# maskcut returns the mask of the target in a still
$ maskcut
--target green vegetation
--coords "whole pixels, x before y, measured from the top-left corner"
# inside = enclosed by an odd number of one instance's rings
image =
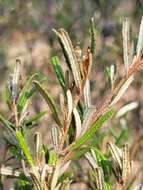
[[[5,140],[8,145],[8,149],[0,171],[1,175],[1,188],[3,183],[3,176],[10,176],[18,180],[14,181],[15,189],[20,190],[59,190],[68,190],[71,184],[77,182],[76,175],[73,170],[78,171],[79,163],[76,161],[82,158],[87,160],[90,166],[86,171],[82,170],[83,175],[79,177],[82,182],[86,184],[89,189],[97,190],[126,189],[131,189],[135,179],[131,164],[130,148],[127,141],[128,133],[125,116],[128,112],[136,108],[137,104],[129,104],[116,111],[115,106],[120,100],[133,81],[140,66],[143,65],[143,18],[141,21],[138,39],[135,52],[132,47],[133,41],[130,37],[129,26],[129,22],[128,18],[124,18],[122,31],[123,41],[124,72],[121,79],[116,76],[114,65],[106,69],[108,77],[108,81],[110,88],[105,96],[95,105],[92,104],[92,99],[90,89],[90,82],[93,60],[96,60],[96,30],[93,17],[90,28],[90,47],[82,51],[79,47],[74,48],[68,33],[63,28],[53,31],[59,41],[60,46],[65,59],[67,73],[64,71],[58,57],[56,56],[52,57],[51,62],[60,86],[62,90],[60,97],[60,105],[53,99],[49,91],[46,87],[46,82],[44,77],[37,73],[32,75],[21,85],[21,78],[20,69],[22,71],[21,60],[16,60],[14,71],[7,83],[6,90],[6,95],[5,99],[12,113],[9,119],[5,116],[0,115],[0,119],[1,125],[4,129]],[[54,124],[50,126],[52,141],[52,145],[47,145],[43,143],[42,135],[39,131],[34,134],[31,131],[42,117],[50,113],[45,110],[34,115],[29,114],[28,108],[31,100],[35,95],[37,97],[41,95],[50,110]],[[104,124],[108,124],[108,120],[112,121],[116,120],[115,115],[122,118],[118,135],[113,125],[101,130]],[[110,136],[108,139],[106,150],[102,151],[101,147],[103,139],[111,135],[115,142],[110,142]],[[16,160],[18,164],[8,166],[8,160]],[[29,145],[28,139],[31,134],[34,136],[29,138],[33,141],[33,145]]]

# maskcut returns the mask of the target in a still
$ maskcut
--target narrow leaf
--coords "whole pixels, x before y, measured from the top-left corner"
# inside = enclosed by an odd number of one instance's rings
[[[81,89],[81,76],[79,64],[75,53],[73,48],[72,43],[69,37],[67,32],[64,29],[60,28],[62,29],[57,30],[59,31],[53,30],[55,33],[59,38],[63,48],[64,48],[64,52],[66,52],[66,58],[68,61],[68,62],[70,65],[72,72],[72,73],[74,77],[75,83],[78,88]]]
[[[89,79],[87,79],[84,87],[84,97],[86,109],[88,109],[91,105],[91,96],[90,87],[90,83]]]
[[[53,176],[51,182],[51,190],[55,190],[57,183],[60,171],[61,166],[61,162],[62,161],[58,160],[55,166],[55,171],[54,169]]]
[[[62,94],[60,94],[60,105],[63,121],[67,116],[67,108],[65,102],[64,95]]]
[[[40,157],[42,152],[43,147],[42,140],[42,136],[40,132],[36,132],[34,136],[35,141],[36,155],[37,160],[39,160]]]
[[[136,109],[138,107],[138,103],[136,102],[132,102],[124,106],[117,112],[116,117],[122,117],[123,116],[130,111]]]
[[[11,91],[12,87],[10,79],[7,81],[7,82],[5,90],[5,97],[4,95],[5,100],[10,107],[12,100],[12,98]]]
[[[67,102],[68,106],[67,104],[68,108],[68,113],[67,117],[68,119],[71,115],[73,110],[73,102],[72,95],[69,89],[67,92]]]
[[[137,46],[137,50],[136,51],[138,57],[139,55],[140,54],[142,49],[143,49],[143,18],[142,16],[140,27],[138,39]]]
[[[103,186],[104,188],[104,185],[103,180],[104,182],[103,175],[102,168],[98,167],[96,168],[95,169],[95,173],[96,185],[98,190],[104,190]]]
[[[89,126],[91,122],[91,118],[94,113],[95,113],[96,109],[96,108],[91,106],[90,108],[89,106],[89,108],[85,110],[83,118],[84,118],[83,122],[82,123],[82,133],[83,135],[88,128],[89,130]]]
[[[52,151],[53,152],[50,152],[48,161],[48,165],[55,165],[57,161],[57,154],[56,153]]]
[[[110,74],[111,86],[113,85],[114,81],[115,66],[113,65],[111,65],[110,68]]]
[[[92,168],[95,170],[95,168],[99,167],[98,166],[96,161],[90,152],[87,152],[85,155],[85,157],[88,161]]]
[[[12,123],[11,123],[7,120],[1,115],[0,116],[0,122],[8,129],[12,132],[14,132],[14,127]]]
[[[16,137],[24,154],[29,165],[32,167],[34,166],[34,161],[32,157],[26,142],[21,132],[20,131],[16,131]]]
[[[42,190],[41,183],[40,183],[38,178],[39,178],[39,175],[37,178],[37,175],[35,175],[35,172],[30,172],[30,176],[33,182],[34,188],[36,190]]]
[[[59,61],[58,57],[54,56],[56,57],[52,57],[52,61],[51,62],[55,71],[60,84],[62,88],[64,93],[66,92],[66,88],[64,74]]]
[[[12,95],[13,99],[17,99],[16,98],[18,94],[18,85],[20,74],[20,60],[17,60],[14,68],[14,71],[12,85]]]
[[[46,185],[46,181],[47,173],[50,174],[52,174],[53,170],[53,168],[49,166],[46,164],[45,164],[42,170],[40,178],[42,188],[43,190]]]
[[[121,170],[122,168],[122,159],[121,161],[122,155],[121,156],[120,152],[117,147],[118,146],[114,145],[110,142],[109,144],[108,142],[108,147],[114,160],[116,163],[120,168]]]
[[[49,106],[50,109],[52,113],[54,119],[56,123],[60,126],[62,126],[61,122],[59,118],[59,115],[53,100],[50,96],[48,92],[44,89],[38,81],[34,81],[35,86],[40,93],[43,97]]]
[[[76,139],[80,136],[82,128],[81,127],[81,121],[80,116],[76,108],[74,108],[73,112],[75,120],[76,128]]]
[[[104,181],[107,183],[111,182],[110,181],[111,167],[110,161],[108,159],[100,150],[94,147],[92,147],[92,149],[94,152],[96,156],[95,160],[97,160],[98,165],[102,168],[104,175]]]
[[[51,134],[52,140],[55,152],[58,152],[59,142],[59,132],[57,127],[53,126],[52,125]]]
[[[132,82],[134,78],[133,76],[130,76],[122,86],[118,92],[118,93],[113,100],[110,105],[111,106],[112,106],[118,102],[119,100],[123,95]]]
[[[18,146],[18,142],[15,135],[15,132],[10,130],[6,128],[3,134],[5,139],[10,145],[18,147],[16,146]]]
[[[34,122],[38,120],[42,117],[48,113],[48,111],[43,111],[41,112],[40,112],[30,117],[25,120],[25,123],[28,127],[28,125],[33,123]]]
[[[38,74],[36,73],[31,76],[29,78],[26,82],[23,88],[22,89],[17,102],[17,108],[18,112],[21,112],[23,109],[26,103],[30,96],[30,91],[29,93],[30,89],[29,91],[30,86],[32,83],[32,82],[34,79]]]
[[[122,34],[123,38],[123,47],[124,61],[126,73],[128,72],[129,65],[131,61],[130,58],[129,54],[131,53],[129,53],[130,49],[129,44],[130,46],[130,41],[129,26],[129,20],[130,19],[126,18],[125,19],[123,22]]]
[[[88,129],[83,135],[84,136],[82,136],[78,139],[76,141],[70,148],[70,150],[72,150],[76,149],[84,144],[91,138],[92,138],[98,128],[100,128],[106,120],[107,120],[113,115],[114,111],[114,109],[111,109],[111,110],[107,112],[98,119],[91,127],[91,128]]]
[[[95,28],[94,19],[92,16],[91,21],[90,31],[91,33],[91,52],[94,57],[96,54],[96,32]]]
[[[126,183],[127,180],[131,170],[131,165],[130,161],[129,148],[127,144],[126,143],[123,147],[123,154],[122,152],[123,156],[123,159],[122,157],[123,162],[123,166],[122,177],[124,183]]]

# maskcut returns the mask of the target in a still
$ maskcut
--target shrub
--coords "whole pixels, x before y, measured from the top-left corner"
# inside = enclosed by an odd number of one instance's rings
[[[123,50],[125,71],[121,80],[115,79],[115,70],[114,65],[107,69],[107,73],[109,78],[110,88],[105,97],[96,105],[92,105],[90,90],[90,75],[92,63],[96,56],[96,33],[93,19],[91,19],[91,26],[90,30],[91,38],[91,45],[83,52],[79,47],[74,48],[67,32],[63,29],[53,30],[59,41],[68,69],[66,73],[63,72],[60,62],[57,56],[51,58],[51,63],[63,92],[60,96],[60,111],[50,94],[43,85],[44,81],[43,77],[36,73],[29,77],[25,82],[21,88],[20,83],[20,73],[21,65],[20,60],[16,61],[14,72],[11,76],[7,84],[6,91],[6,101],[12,113],[9,120],[0,114],[0,120],[2,125],[5,129],[5,138],[8,144],[9,149],[13,155],[11,159],[16,159],[21,162],[20,166],[7,166],[7,162],[11,158],[7,157],[1,169],[1,175],[9,176],[18,178],[15,185],[15,189],[29,189],[44,190],[69,189],[71,183],[77,182],[72,168],[78,163],[74,162],[84,156],[92,167],[87,172],[83,171],[84,176],[79,177],[87,184],[90,189],[123,189],[128,189],[132,183],[129,176],[132,172],[131,167],[131,161],[129,147],[126,142],[121,148],[111,142],[107,142],[107,152],[104,154],[96,144],[97,138],[95,134],[100,127],[116,112],[114,106],[121,98],[124,93],[133,81],[138,68],[143,64],[143,18],[141,22],[137,45],[135,54],[132,47],[133,42],[130,40],[129,29],[129,20],[126,18],[123,22]],[[27,141],[28,132],[34,126],[34,122],[39,120],[44,115],[48,113],[44,111],[32,116],[27,116],[27,109],[29,105],[29,101],[38,91],[50,108],[55,124],[51,129],[52,141],[52,150],[42,143],[42,135],[38,132],[34,133],[35,141],[35,146],[34,153],[29,147]],[[131,105],[123,109],[125,112],[131,109]]]

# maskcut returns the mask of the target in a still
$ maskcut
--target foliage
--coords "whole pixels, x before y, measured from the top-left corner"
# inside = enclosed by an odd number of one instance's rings
[[[72,164],[76,164],[74,161],[84,156],[91,166],[87,171],[88,185],[90,189],[106,190],[115,189],[128,188],[132,182],[129,176],[132,174],[130,152],[127,142],[121,147],[121,141],[126,130],[122,130],[119,136],[116,135],[114,129],[110,128],[109,132],[113,135],[116,143],[108,142],[106,152],[102,153],[97,141],[100,140],[96,135],[103,124],[107,122],[115,112],[114,108],[115,104],[119,101],[132,82],[138,69],[143,63],[142,41],[143,32],[141,23],[135,56],[129,44],[131,43],[129,33],[129,22],[127,18],[123,21],[123,49],[125,72],[120,80],[116,79],[113,66],[108,70],[108,75],[111,86],[105,97],[95,105],[92,105],[90,89],[90,80],[93,58],[96,58],[96,39],[93,17],[91,23],[91,46],[84,51],[78,47],[74,48],[71,40],[67,32],[62,28],[57,30],[53,30],[59,41],[67,66],[67,74],[65,74],[57,57],[52,57],[52,64],[60,85],[63,91],[60,97],[60,106],[58,107],[43,83],[44,79],[39,77],[39,74],[34,74],[28,78],[21,88],[20,83],[20,77],[21,61],[17,60],[14,68],[14,72],[9,80],[7,84],[7,95],[6,100],[12,112],[10,120],[0,114],[0,121],[6,132],[5,138],[13,155],[12,159],[15,159],[22,164],[15,168],[4,165],[1,169],[1,175],[16,177],[20,180],[15,187],[17,189],[54,190],[63,189],[69,189],[70,185],[75,179],[73,175],[68,175]],[[34,123],[48,112],[44,111],[33,116],[27,117],[28,111],[29,101],[38,91],[47,104],[52,114],[55,125],[51,126],[52,148],[48,148],[48,146],[43,144],[42,139],[42,135],[37,131],[34,136],[35,149],[29,147],[27,137],[32,127],[34,127]],[[120,117],[135,108],[130,105],[123,108],[116,116]],[[103,133],[101,136],[103,138],[107,135]]]

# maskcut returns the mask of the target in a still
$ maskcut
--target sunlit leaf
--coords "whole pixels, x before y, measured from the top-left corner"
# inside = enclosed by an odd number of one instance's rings
[[[55,164],[57,160],[57,156],[55,152],[50,152],[49,156],[48,165],[55,165]]]
[[[31,154],[26,142],[21,132],[20,131],[16,131],[16,137],[22,150],[29,165],[32,167],[34,166],[34,161]]]
[[[101,127],[105,121],[109,119],[113,114],[114,113],[114,109],[111,109],[111,110],[107,112],[98,119],[81,137],[75,141],[75,142],[70,148],[70,150],[72,150],[76,149],[84,144],[91,138],[92,138],[95,133],[97,129]]]

